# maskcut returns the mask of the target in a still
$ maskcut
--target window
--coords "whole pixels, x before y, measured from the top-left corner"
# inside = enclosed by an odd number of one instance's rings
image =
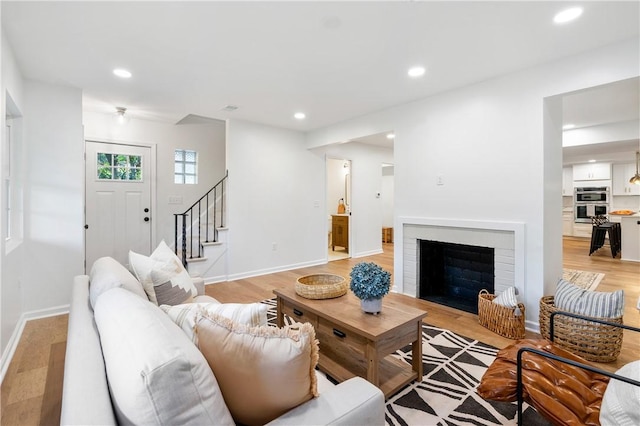
[[[174,176],[174,182],[177,184],[197,184],[197,152],[188,150],[183,150],[177,149],[175,151]]]
[[[3,167],[4,171],[4,205],[6,210],[3,233],[6,240],[10,240],[12,236],[11,215],[12,217],[11,204],[11,147],[11,141],[12,135],[11,130],[12,120],[8,115],[6,121],[6,134],[3,159],[4,161]]]
[[[99,152],[97,155],[97,179],[102,180],[138,181],[143,181],[142,170],[142,157],[138,155],[103,153]]]

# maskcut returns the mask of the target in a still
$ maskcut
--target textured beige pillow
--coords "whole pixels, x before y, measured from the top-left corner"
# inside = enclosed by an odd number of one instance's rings
[[[313,326],[307,323],[279,328],[266,326],[254,327],[236,323],[218,314],[204,314],[197,322],[198,345],[207,360],[217,379],[225,401],[236,423],[251,425],[265,424],[297,406],[317,396],[317,387],[315,369],[318,359],[318,344]]]
[[[191,303],[172,306],[168,305],[161,305],[160,307],[187,335],[197,345],[197,336],[194,332],[194,328],[200,312],[206,312],[215,314],[219,314],[235,322],[245,324],[251,327],[265,325],[267,325],[267,313],[269,305],[262,303],[240,304],[231,303],[225,304],[215,303]]]
[[[166,244],[163,240],[149,257],[130,251],[129,256],[129,267],[140,282],[148,296],[149,300],[158,305],[166,304],[173,305],[189,302],[193,297],[197,296],[197,290],[191,278],[176,255]]]

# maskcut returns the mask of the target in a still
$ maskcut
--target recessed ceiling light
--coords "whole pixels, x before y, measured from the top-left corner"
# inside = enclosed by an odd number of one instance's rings
[[[560,24],[564,23],[569,22],[577,18],[582,14],[583,10],[581,7],[576,7],[572,8],[566,9],[556,14],[553,19],[556,24]]]
[[[395,138],[395,134],[391,133],[390,133],[386,135],[387,139],[393,139]]]
[[[591,159],[587,161],[590,163],[594,163],[597,161],[595,159]]]
[[[122,69],[114,69],[113,72],[116,76],[123,78],[129,78],[133,75],[128,70]]]
[[[305,119],[306,117],[306,115],[305,114],[301,112],[298,112],[294,114],[294,117],[299,120]]]
[[[425,74],[426,70],[424,67],[420,66],[414,66],[408,70],[408,75],[413,78],[416,78],[421,76]]]
[[[567,124],[563,126],[563,130],[569,130],[575,128],[575,125],[573,124]]]

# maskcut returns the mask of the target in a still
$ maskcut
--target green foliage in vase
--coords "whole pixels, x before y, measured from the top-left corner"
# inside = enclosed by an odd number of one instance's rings
[[[351,282],[350,288],[358,298],[363,300],[381,298],[389,292],[391,280],[391,274],[383,269],[378,265],[372,262],[361,262],[354,266],[350,273]]]

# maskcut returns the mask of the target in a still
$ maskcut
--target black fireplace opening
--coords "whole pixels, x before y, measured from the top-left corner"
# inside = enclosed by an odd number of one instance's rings
[[[419,246],[419,261],[418,265],[419,293],[418,298],[477,314],[478,310],[478,293],[485,288],[489,293],[494,294],[494,248],[426,240],[418,240]]]

